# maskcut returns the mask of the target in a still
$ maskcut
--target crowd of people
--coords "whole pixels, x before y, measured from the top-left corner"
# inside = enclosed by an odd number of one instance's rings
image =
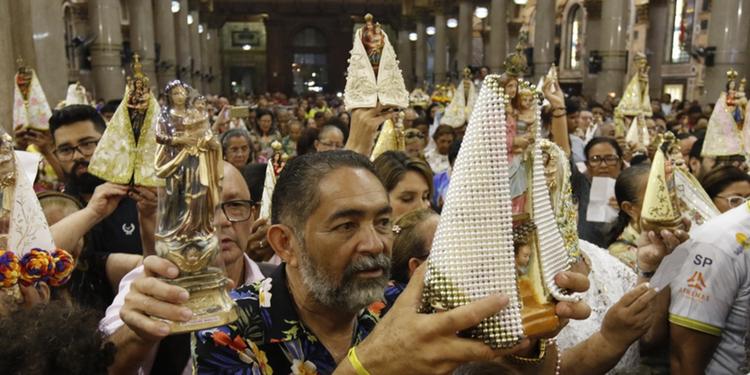
[[[45,126],[17,126],[12,147],[37,152],[43,161],[33,184],[56,247],[70,252],[76,266],[66,284],[50,277],[19,285],[22,305],[9,307],[11,297],[2,299],[0,372],[18,374],[250,373],[331,374],[628,374],[746,373],[750,256],[750,177],[745,153],[714,157],[703,152],[705,143],[717,141],[709,127],[717,104],[673,100],[667,95],[649,102],[648,116],[622,115],[622,101],[610,96],[602,103],[578,95],[566,95],[552,76],[538,89],[511,74],[490,77],[481,67],[461,81],[463,106],[458,113],[443,91],[426,100],[415,92],[408,107],[347,108],[341,95],[315,94],[289,97],[281,93],[232,97],[191,95],[189,85],[173,82],[156,98],[163,114],[150,113],[148,100],[140,104],[129,96],[111,105],[67,104],[53,110]],[[539,337],[525,337],[510,348],[493,348],[464,334],[484,320],[514,306],[510,295],[494,294],[437,314],[422,314],[428,260],[442,226],[439,222],[462,192],[450,189],[463,145],[476,152],[478,106],[488,103],[485,95],[474,101],[467,92],[500,81],[511,100],[503,109],[512,132],[502,162],[509,179],[509,205],[515,214],[530,206],[532,161],[525,151],[540,142],[545,144],[545,168],[557,164],[547,182],[557,211],[573,210],[572,220],[556,223],[574,232],[572,268],[549,277],[559,289],[583,297],[553,302],[556,328]],[[133,138],[149,132],[146,127],[180,118],[179,130],[156,128],[155,141],[175,148],[173,156],[205,187],[210,176],[222,176],[215,206],[187,212],[196,217],[212,210],[221,263],[237,306],[238,320],[219,327],[172,335],[169,322],[188,322],[196,312],[185,305],[191,296],[173,281],[183,270],[157,250],[165,215],[164,202],[210,196],[189,185],[136,183],[150,177],[132,169],[122,184],[93,174],[93,159],[114,151],[104,137],[118,125],[120,103],[145,114]],[[682,225],[658,230],[643,225],[648,190],[662,153],[670,154],[669,173],[698,183],[691,185],[716,210],[715,217],[682,216]],[[517,276],[529,274],[536,226],[531,222],[512,228]],[[689,261],[677,264],[671,288],[655,289],[648,282],[673,250]],[[393,128],[403,144],[370,157],[374,146]],[[209,137],[189,147],[181,135],[196,126]],[[534,139],[534,98],[540,99],[540,139]],[[156,156],[157,175],[175,165],[159,151]],[[0,285],[13,271],[0,252]],[[126,159],[147,158],[137,140]],[[221,148],[223,160],[209,166],[212,148]],[[128,161],[115,157],[109,171],[113,173]],[[661,149],[659,141],[672,137],[674,149]],[[732,89],[733,100],[741,104],[745,94]],[[630,130],[619,122],[636,117]]]

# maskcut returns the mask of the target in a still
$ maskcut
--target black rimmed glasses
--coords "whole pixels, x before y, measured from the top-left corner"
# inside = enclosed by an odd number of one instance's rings
[[[54,150],[54,153],[60,161],[69,161],[73,159],[76,151],[80,153],[83,157],[88,157],[92,156],[97,146],[99,139],[94,140],[90,140],[82,142],[75,146],[64,145]]]
[[[588,158],[588,163],[592,165],[600,165],[603,163],[609,166],[614,166],[619,162],[620,158],[615,155],[596,155]]]

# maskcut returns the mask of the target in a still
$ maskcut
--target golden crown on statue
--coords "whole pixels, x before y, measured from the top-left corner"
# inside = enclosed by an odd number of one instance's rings
[[[505,73],[509,75],[516,76],[523,76],[527,69],[528,64],[521,44],[519,43],[516,47],[515,52],[507,56],[504,63]]]

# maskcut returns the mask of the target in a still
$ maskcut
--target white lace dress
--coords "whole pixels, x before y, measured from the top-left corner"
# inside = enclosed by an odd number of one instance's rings
[[[583,240],[580,240],[580,248],[583,254],[590,260],[591,270],[589,275],[590,287],[584,298],[591,308],[591,315],[588,319],[581,321],[571,320],[558,336],[557,340],[562,350],[572,347],[588,338],[599,330],[607,310],[619,300],[624,294],[635,286],[637,281],[637,275],[628,267],[616,258],[610,255],[608,251]],[[627,351],[612,371],[608,374],[628,374],[638,368],[640,358],[637,341]]]

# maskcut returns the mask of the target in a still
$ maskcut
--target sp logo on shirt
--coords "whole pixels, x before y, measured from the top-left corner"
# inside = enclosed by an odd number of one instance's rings
[[[714,261],[710,258],[706,257],[699,254],[696,254],[694,259],[693,262],[694,264],[699,266],[704,267],[710,266],[713,262]]]

